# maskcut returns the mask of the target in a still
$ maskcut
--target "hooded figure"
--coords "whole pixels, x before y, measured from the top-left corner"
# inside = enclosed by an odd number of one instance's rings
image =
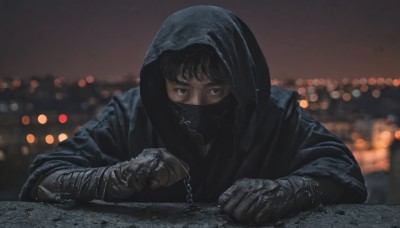
[[[218,203],[222,210],[237,221],[261,223],[288,213],[315,206],[321,203],[362,203],[366,198],[366,190],[360,170],[352,154],[344,144],[299,107],[296,93],[276,87],[271,87],[268,66],[255,38],[247,26],[236,16],[228,10],[211,6],[195,6],[177,12],[166,19],[162,25],[148,51],[141,72],[140,87],[136,87],[113,99],[97,117],[85,124],[76,135],[60,143],[54,150],[37,155],[30,168],[30,175],[20,194],[21,200],[57,201],[74,200],[85,201],[96,199],[111,201],[184,201],[187,194],[190,201]],[[208,84],[206,98],[199,102],[184,97],[191,93],[192,85],[202,91]]]

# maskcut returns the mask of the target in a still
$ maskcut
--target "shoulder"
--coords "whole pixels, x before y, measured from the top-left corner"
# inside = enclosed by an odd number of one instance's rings
[[[271,94],[269,104],[269,108],[280,110],[282,112],[287,112],[291,110],[293,111],[294,108],[298,106],[297,100],[298,94],[294,91],[274,86],[272,86],[271,89]]]
[[[140,88],[139,87],[135,87],[117,96],[114,96],[112,99],[110,103],[117,103],[123,107],[124,108],[129,108],[134,107],[141,106]]]
[[[140,90],[137,86],[119,95],[113,97],[110,101],[95,117],[95,118],[85,124],[85,128],[92,129],[98,127],[99,125],[112,123],[113,122],[117,122],[121,123],[125,122],[129,122],[141,116],[145,115],[140,96]]]
[[[117,96],[113,97],[109,104],[107,106],[111,107],[113,111],[118,111],[125,115],[125,116],[129,116],[134,113],[143,111],[143,107],[141,99],[140,91],[140,87],[135,87]]]

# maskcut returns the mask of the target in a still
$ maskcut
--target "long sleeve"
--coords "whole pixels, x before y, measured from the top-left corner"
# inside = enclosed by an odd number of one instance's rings
[[[22,189],[20,195],[20,200],[33,200],[31,192],[40,182],[45,177],[59,170],[66,170],[72,168],[86,168],[103,167],[113,165],[121,161],[125,161],[140,154],[144,148],[148,147],[151,142],[151,127],[146,115],[141,105],[139,91],[136,87],[118,97],[113,98],[111,102],[94,118],[81,127],[80,131],[72,137],[60,143],[52,150],[38,154],[32,163],[29,169],[29,177]]]
[[[289,166],[294,175],[309,176],[321,180],[326,184],[326,180],[330,180],[330,184],[338,185],[344,191],[341,198],[338,199],[337,202],[346,203],[361,203],[365,201],[367,194],[360,168],[351,152],[345,144],[323,127],[320,123],[316,121],[296,104],[292,113],[292,119],[291,123],[292,131],[297,137],[295,144],[297,148],[296,152]]]

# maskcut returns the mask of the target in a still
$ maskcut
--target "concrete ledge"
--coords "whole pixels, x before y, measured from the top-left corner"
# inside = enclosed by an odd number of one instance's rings
[[[97,201],[84,204],[51,204],[13,201],[4,201],[0,203],[0,227],[114,227],[207,227],[220,227],[243,226],[240,224],[234,223],[215,206],[208,204],[200,204],[201,208],[199,211],[189,212],[185,211],[186,204],[180,203],[120,203],[116,204]],[[315,209],[302,212],[296,215],[292,215],[286,218],[266,224],[266,226],[293,227],[351,227],[355,226],[368,227],[400,227],[400,205],[364,205],[337,205],[321,206]]]

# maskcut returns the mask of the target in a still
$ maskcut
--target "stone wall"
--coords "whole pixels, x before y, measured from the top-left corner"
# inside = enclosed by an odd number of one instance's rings
[[[0,227],[117,227],[210,227],[220,227],[243,226],[232,221],[217,208],[213,205],[200,205],[200,210],[191,212],[186,211],[186,204],[166,203],[115,203],[93,202],[82,204],[51,204],[13,201],[4,201],[0,203]],[[266,226],[291,227],[351,227],[355,226],[368,227],[400,227],[400,205],[352,205],[337,205],[321,206],[317,208],[284,218],[264,225]]]

